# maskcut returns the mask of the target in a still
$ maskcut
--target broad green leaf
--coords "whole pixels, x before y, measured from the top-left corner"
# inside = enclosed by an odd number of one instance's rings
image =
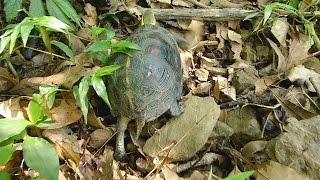
[[[46,84],[48,85],[43,85],[39,87],[40,95],[46,95],[47,99],[46,98],[47,102],[47,105],[49,109],[51,109],[53,105],[55,100],[55,96],[59,89],[57,85],[53,84]]]
[[[269,4],[265,7],[264,12],[264,18],[263,25],[265,25],[265,24],[270,17],[272,12],[273,7],[272,4]]]
[[[22,24],[20,29],[21,37],[23,42],[23,46],[25,47],[27,43],[27,41],[31,32],[31,31],[34,27],[34,24],[31,22],[27,22]]]
[[[0,160],[0,166],[2,166],[6,164],[11,158],[13,153],[14,153],[15,149],[13,146],[13,140],[14,139],[10,138],[9,139],[5,141],[0,143],[0,155],[1,153]]]
[[[38,17],[45,16],[45,12],[44,7],[42,0],[30,0],[29,12],[32,16],[33,17]]]
[[[110,66],[105,66],[99,69],[94,75],[95,76],[99,77],[108,75],[113,74],[111,73],[122,67],[124,66],[122,65],[108,65]]]
[[[41,106],[43,102],[42,96],[39,94],[34,94],[28,105],[27,113],[30,121],[34,126],[38,121],[41,121],[44,117],[44,113]]]
[[[31,124],[30,122],[22,118],[14,118],[10,119],[0,119],[0,143],[8,139],[9,138],[19,134],[29,125]]]
[[[49,15],[53,16],[57,18],[65,23],[69,24],[70,25],[71,25],[70,21],[68,19],[65,15],[55,3],[53,0],[46,0],[46,5]]]
[[[112,109],[110,102],[108,98],[108,93],[107,95],[106,87],[101,77],[96,76],[92,76],[91,79],[92,85],[94,88],[99,97],[103,99],[105,103],[109,106],[110,109]]]
[[[142,50],[142,48],[136,44],[129,41],[123,40],[124,41],[119,41],[113,44],[113,47],[116,48],[126,48],[134,50]]]
[[[76,101],[77,106],[81,107],[80,106],[80,102],[79,91],[79,86],[75,85],[75,87],[74,85],[72,91],[73,89],[73,95]]]
[[[27,165],[34,170],[38,172],[45,178],[48,180],[56,180],[58,179],[59,169],[59,161],[58,156],[55,150],[52,145],[45,140],[41,138],[37,137],[26,137],[23,143],[23,156]]]
[[[38,122],[35,126],[41,129],[46,129],[51,125],[55,123],[55,121],[50,118],[46,118],[42,121]]]
[[[261,13],[259,12],[255,12],[253,13],[252,13],[246,16],[243,20],[244,21],[248,20],[257,16]]]
[[[320,16],[320,11],[315,11],[312,13],[316,16]]]
[[[0,179],[3,180],[11,180],[11,179],[10,175],[6,172],[4,171],[0,171]]]
[[[79,84],[79,102],[80,108],[83,114],[85,121],[85,123],[87,123],[88,107],[89,103],[87,94],[90,86],[91,84],[91,80],[89,76],[84,76]]]
[[[69,1],[65,0],[53,0],[53,1],[60,9],[64,14],[65,15],[75,22],[76,24],[77,22],[77,25],[81,27],[80,19],[77,14],[77,13]]]
[[[246,180],[246,178],[248,178],[255,172],[253,171],[245,171],[247,172],[242,172],[231,176],[229,177],[224,178],[223,180]]]
[[[4,0],[4,10],[6,17],[6,21],[8,22],[12,20],[17,17],[18,14],[18,10],[21,9],[22,5],[22,0]]]
[[[93,44],[88,48],[84,51],[87,52],[93,52],[106,51],[111,49],[112,48],[112,44],[111,41],[107,40],[101,40],[99,41],[98,41]]]
[[[19,23],[14,29],[11,35],[10,36],[10,44],[9,51],[10,55],[12,53],[16,43],[16,41],[19,35],[20,31],[20,29],[21,25]]]
[[[52,39],[51,44],[52,44],[56,46],[60,49],[69,57],[73,59],[74,58],[74,54],[70,48],[65,44],[61,42],[53,40]]]
[[[282,3],[274,2],[276,3],[272,3],[272,6],[275,8],[281,8],[288,11],[292,13],[296,13],[295,12],[297,9],[289,5]]]
[[[11,36],[10,38],[10,36],[5,36],[1,38],[0,41],[0,54],[1,54],[10,41]]]
[[[51,29],[57,31],[65,33],[70,30],[71,30],[71,27],[65,23],[56,18],[52,16],[44,16],[37,18],[33,18],[35,25],[40,26],[46,27]]]

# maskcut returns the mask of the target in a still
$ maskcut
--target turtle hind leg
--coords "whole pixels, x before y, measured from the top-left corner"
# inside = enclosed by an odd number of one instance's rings
[[[171,116],[179,116],[182,112],[183,114],[184,108],[184,106],[182,102],[180,101],[175,101],[171,106],[169,110],[170,111],[168,111]]]
[[[122,117],[118,118],[117,127],[116,147],[115,151],[115,155],[114,155],[116,160],[123,161],[127,158],[125,149],[124,140],[124,134],[128,124],[130,120],[129,118],[121,116]]]

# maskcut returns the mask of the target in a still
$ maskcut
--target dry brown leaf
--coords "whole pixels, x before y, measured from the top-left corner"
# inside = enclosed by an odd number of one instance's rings
[[[227,78],[220,76],[216,76],[218,77],[212,77],[213,80],[217,82],[215,83],[218,84],[219,88],[219,89],[223,94],[227,96],[233,100],[236,100],[236,92],[234,87],[230,85],[230,84]]]
[[[194,5],[184,0],[172,0],[172,5],[177,6],[187,7],[191,7]]]
[[[286,179],[305,180],[309,180],[309,178],[299,173],[295,170],[287,166],[281,164],[277,162],[269,160],[269,161],[261,163],[261,165],[257,165],[258,169],[255,171],[254,176],[255,176],[257,180],[263,180],[282,179]]]
[[[260,95],[271,85],[275,82],[279,80],[279,79],[278,75],[272,75],[270,76],[265,76],[259,79],[254,83],[255,85],[255,95],[259,96]]]
[[[114,128],[108,128],[106,129],[98,129],[94,131],[89,135],[90,137],[89,145],[94,148],[98,148],[102,146],[103,145],[114,136],[115,130]]]
[[[270,45],[276,53],[278,57],[278,64],[277,68],[278,70],[282,69],[282,65],[285,64],[286,59],[285,57],[277,45],[271,40],[267,38],[266,38]]]
[[[29,102],[29,99],[24,97],[16,97],[18,98],[13,98],[6,101],[4,101],[0,102],[0,115],[6,118],[13,118],[17,117],[21,118],[28,119],[27,113],[26,110],[27,107]]]
[[[309,91],[315,92],[315,90],[312,84],[309,79],[311,78],[311,77],[320,79],[320,74],[312,70],[306,68],[302,65],[298,65],[300,66],[295,67],[290,70],[288,76],[287,74],[288,79],[292,82],[294,82],[298,80],[301,80],[305,81]]]
[[[194,64],[193,62],[193,58],[192,54],[188,51],[183,51],[181,52],[180,53],[181,62],[183,73],[183,77],[184,79],[188,79],[189,77],[189,71],[193,69]]]
[[[289,28],[287,20],[287,18],[276,18],[278,19],[274,20],[271,28],[271,31],[273,34],[277,39],[282,46],[287,47],[286,41]]]
[[[227,32],[228,36],[228,39],[232,41],[234,41],[240,44],[243,44],[242,36],[238,33],[236,33],[236,32],[232,30],[228,30]]]
[[[203,68],[199,68],[201,69],[196,69],[195,74],[195,76],[199,79],[197,80],[203,81],[207,81],[209,76],[209,72],[205,69]]]
[[[111,147],[107,146],[105,146],[103,154],[98,157],[94,158],[95,163],[96,161],[97,167],[94,174],[95,174],[93,179],[99,180],[98,179],[104,180],[103,179],[109,180],[113,179],[113,153],[114,153]]]
[[[0,67],[0,93],[10,90],[12,87],[18,83],[18,81],[11,77],[8,71],[4,68]]]
[[[219,106],[217,105],[212,97],[208,97],[200,98],[202,97],[190,96],[185,103],[185,112],[178,117],[171,118],[169,122],[150,138],[147,141],[143,148],[143,151],[150,156],[162,158],[165,157],[174,161],[181,160],[185,160],[190,158],[195,155],[196,152],[200,150],[207,141],[213,128],[214,127],[219,116],[220,110]]]
[[[234,52],[233,59],[238,60],[242,60],[241,56],[242,48],[243,50],[242,44],[236,43],[237,42],[232,42],[230,43],[231,47],[231,50]]]
[[[54,129],[64,127],[77,121],[82,117],[82,113],[81,110],[79,110],[75,100],[72,94],[73,93],[70,93],[66,95],[61,99],[56,99],[52,109],[51,108],[48,112],[48,117],[50,117],[55,123],[50,125],[47,129]]]
[[[93,26],[97,25],[97,15],[96,8],[89,3],[86,3],[84,9],[87,15],[83,16],[82,19],[84,20],[85,24],[89,26]]]
[[[199,83],[196,87],[191,89],[192,94],[194,94],[200,96],[208,96],[210,94],[211,88],[212,86],[210,82],[206,82],[202,83]]]
[[[267,144],[267,141],[252,141],[248,143],[241,149],[241,153],[245,158],[249,159],[253,159],[251,158],[254,157],[254,154],[260,151],[263,151],[265,148]]]
[[[309,47],[307,47],[307,36],[301,33],[292,37],[291,41],[289,41],[289,53],[287,58],[287,62],[286,66],[283,66],[283,69],[287,70],[290,69],[295,66],[301,64],[307,59],[304,59],[308,57],[311,55],[307,52],[309,51]]]
[[[60,155],[59,153],[60,158],[67,160],[72,160],[78,165],[80,161],[81,146],[77,139],[78,137],[73,133],[71,129],[70,129],[66,127],[65,128],[55,129],[47,129],[42,132],[43,136],[47,138],[52,142],[55,144],[56,148],[61,149],[57,151],[61,153]]]
[[[188,42],[190,48],[191,47],[192,47],[199,43],[202,39],[202,37],[204,33],[204,26],[203,22],[194,20],[192,20],[186,31],[184,36],[186,41]]]
[[[204,56],[201,55],[200,58],[201,58],[200,61],[200,65],[202,68],[211,67],[218,66],[220,65],[219,61],[218,61],[215,59],[208,58]]]
[[[175,167],[175,165],[171,164],[166,164],[168,165],[164,165],[161,169],[165,179],[168,180],[166,179],[175,180],[183,180],[183,178],[180,178],[176,172],[174,171]]]
[[[228,36],[227,37],[228,33],[228,29],[224,23],[217,23],[219,22],[215,23],[216,27],[216,32],[217,30],[216,36],[219,40],[218,49],[222,49],[225,45],[225,40],[226,40]]]

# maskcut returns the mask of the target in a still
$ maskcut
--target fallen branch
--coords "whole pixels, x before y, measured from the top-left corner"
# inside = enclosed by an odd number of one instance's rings
[[[239,20],[244,19],[246,16],[257,11],[253,10],[248,10],[236,8],[213,9],[192,9],[184,8],[182,9],[152,9],[152,11],[155,15],[156,19],[162,20],[179,19],[190,19],[197,20],[216,21],[220,21]],[[149,8],[139,8],[139,9],[142,13]]]

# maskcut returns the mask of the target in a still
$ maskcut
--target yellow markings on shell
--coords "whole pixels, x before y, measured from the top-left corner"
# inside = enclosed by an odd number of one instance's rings
[[[130,87],[129,72],[130,65],[131,61],[130,57],[128,55],[127,60],[125,66],[125,79],[126,87]],[[134,110],[133,99],[132,91],[130,89],[126,89],[125,96],[126,94],[129,104],[129,108],[132,110]]]

